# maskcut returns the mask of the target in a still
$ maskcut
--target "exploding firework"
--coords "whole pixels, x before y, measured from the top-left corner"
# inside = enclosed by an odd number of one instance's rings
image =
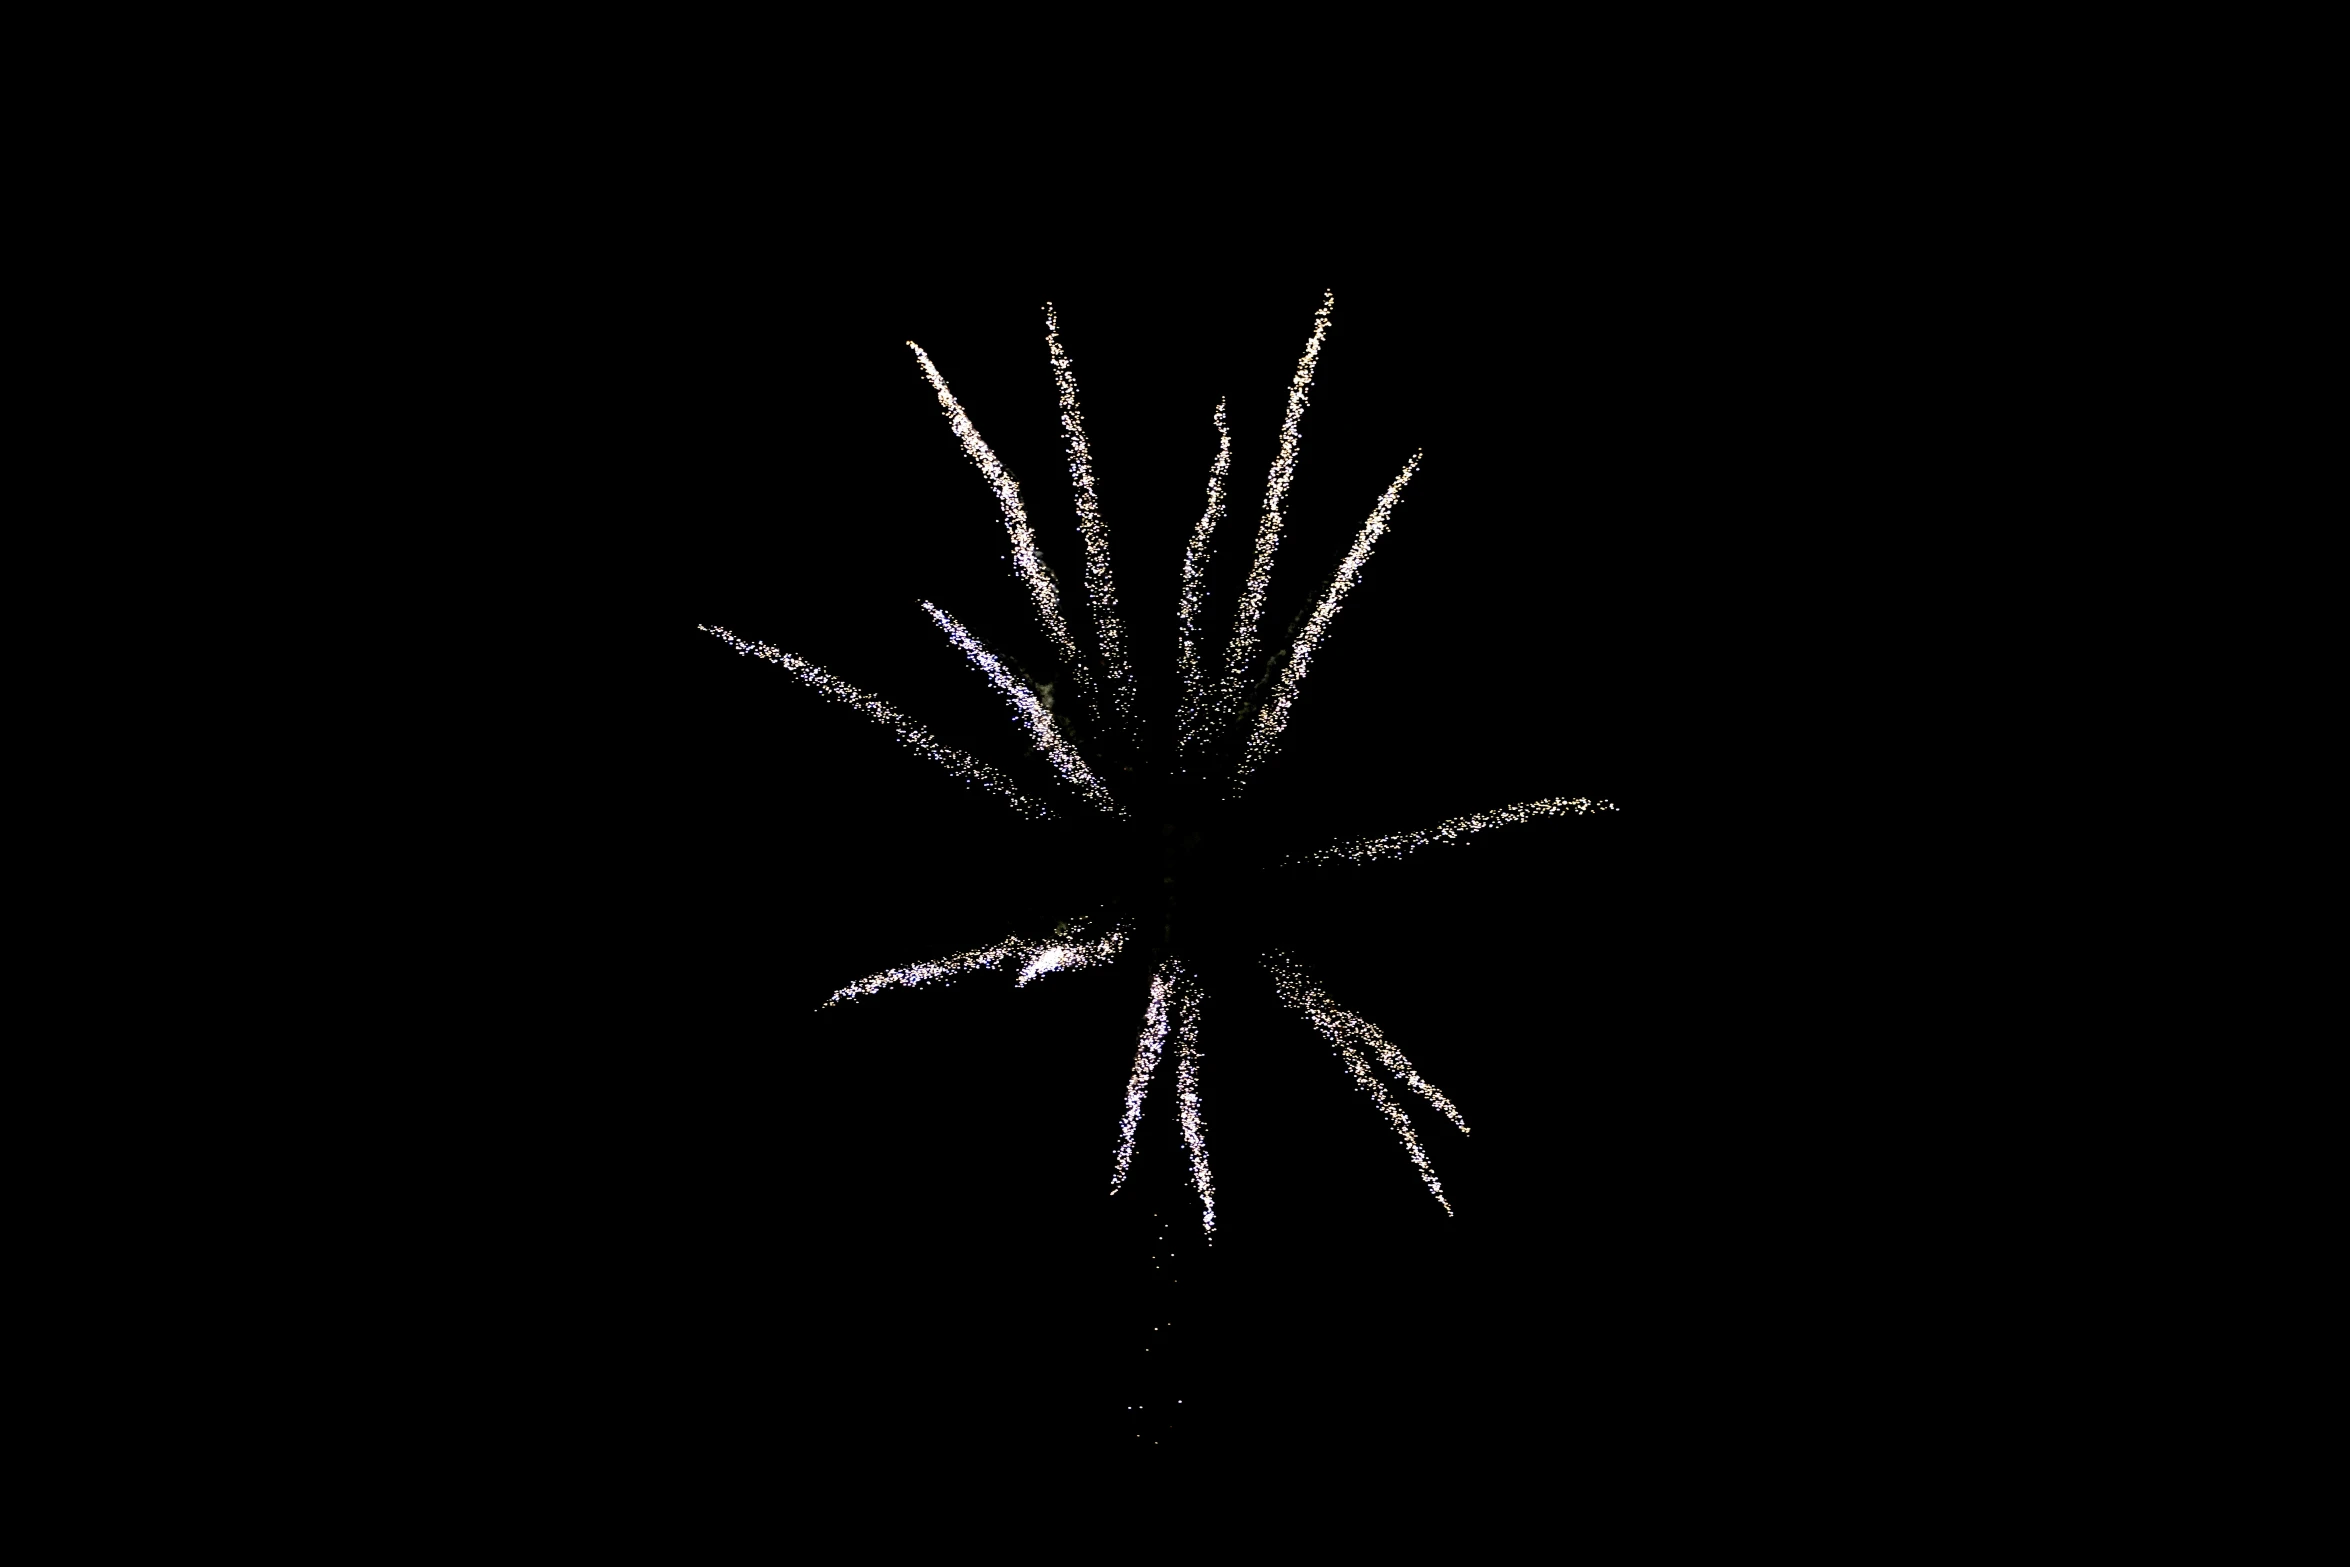
[[[1229,913],[1233,873],[1380,862],[1536,819],[1613,811],[1610,801],[1566,796],[1492,808],[1414,829],[1320,845],[1289,843],[1241,868],[1225,858],[1209,876],[1208,824],[1231,821],[1254,782],[1278,762],[1285,733],[1341,611],[1398,516],[1423,456],[1412,451],[1370,505],[1351,546],[1287,634],[1267,630],[1266,608],[1301,451],[1316,367],[1331,329],[1335,301],[1325,294],[1292,380],[1254,536],[1232,602],[1215,605],[1209,569],[1228,506],[1233,454],[1225,403],[1211,413],[1216,442],[1203,505],[1182,555],[1172,638],[1175,678],[1161,746],[1146,744],[1154,718],[1141,698],[1071,357],[1049,304],[1044,330],[1082,553],[1082,593],[1066,597],[1041,547],[1018,481],[958,400],[941,368],[917,345],[909,345],[956,441],[991,493],[1008,537],[1010,569],[1032,608],[1053,667],[1028,674],[936,603],[920,606],[1000,700],[1051,776],[1036,786],[943,741],[898,709],[795,654],[716,625],[702,627],[740,653],[778,665],[823,696],[864,713],[906,747],[1030,820],[1096,822],[1141,844],[1150,868],[1102,906],[1060,920],[1048,934],[1014,934],[968,951],[901,965],[842,986],[822,1003],[827,1007],[985,972],[1010,976],[1017,987],[1054,974],[1141,958],[1149,974],[1138,1038],[1112,1145],[1111,1191],[1127,1185],[1153,1085],[1168,1081],[1205,1232],[1217,1223],[1204,1108],[1209,979],[1225,997],[1233,988],[1199,958],[1219,913]],[[1387,1120],[1434,1201],[1453,1211],[1404,1101],[1414,1097],[1465,1136],[1466,1119],[1379,1028],[1338,1000],[1286,950],[1269,941],[1249,955],[1256,982],[1327,1041],[1344,1076]]]

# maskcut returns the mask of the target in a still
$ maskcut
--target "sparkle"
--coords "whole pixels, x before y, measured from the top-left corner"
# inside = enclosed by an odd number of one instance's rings
[[[1079,529],[1085,552],[1085,581],[1087,597],[1119,725],[1131,732],[1133,721],[1132,674],[1128,664],[1110,566],[1107,532],[1101,521],[1073,368],[1060,343],[1056,318],[1050,304],[1045,305],[1048,349],[1053,367]]]
[[[922,606],[945,633],[1003,695],[1035,745],[1059,775],[1094,806],[1113,815],[1124,815],[1104,784],[1097,778],[1077,749],[1064,738],[1041,700],[951,616],[925,600]]]
[[[984,441],[925,352],[910,340],[907,346],[913,350],[969,460],[978,468],[995,494],[1010,537],[1013,563],[1030,596],[1045,632],[1068,669],[1072,682],[1082,687],[1085,681],[1084,663],[1060,610],[1057,583],[1037,550],[1034,533],[1021,502],[1016,479]]]
[[[1283,508],[1295,475],[1303,416],[1309,403],[1312,378],[1334,307],[1334,294],[1327,290],[1315,317],[1312,332],[1293,378],[1275,460],[1269,475],[1252,564],[1241,593],[1227,657],[1227,677],[1236,702],[1256,653],[1257,629],[1284,520]]]
[[[1182,688],[1178,728],[1182,746],[1189,753],[1205,743],[1211,694],[1203,660],[1199,620],[1206,594],[1204,578],[1212,534],[1225,509],[1224,485],[1230,469],[1231,443],[1224,400],[1219,400],[1213,414],[1219,447],[1209,475],[1206,506],[1188,544],[1183,563],[1178,605],[1178,662]]]
[[[1330,1001],[1287,953],[1268,953],[1263,960],[1282,1002],[1303,1013],[1331,1043],[1357,1086],[1367,1092],[1392,1125],[1432,1196],[1449,1216],[1453,1213],[1436,1173],[1405,1112],[1374,1076],[1362,1053],[1367,1047],[1395,1077],[1427,1098],[1465,1133],[1468,1129],[1448,1100],[1420,1077],[1407,1060],[1368,1023]]]
[[[723,626],[698,625],[743,655],[758,657],[785,668],[826,697],[860,711],[890,731],[901,744],[935,762],[966,783],[998,796],[1020,813],[1035,819],[1048,819],[1054,814],[1044,803],[1030,798],[1005,774],[981,760],[937,740],[928,730],[884,701],[836,677],[815,664],[763,642],[748,642]]]
[[[1576,797],[1561,797],[1519,804],[1458,817],[1415,831],[1349,841],[1279,861],[1279,865],[1292,866],[1346,861],[1363,862],[1400,857],[1430,845],[1456,843],[1477,833],[1505,826],[1519,825],[1536,818],[1616,811],[1611,801]]]
[[[1236,793],[1251,773],[1269,758],[1287,724],[1289,713],[1312,657],[1379,537],[1387,530],[1387,520],[1405,487],[1417,470],[1421,454],[1415,453],[1381,498],[1292,645],[1282,669],[1249,734],[1234,788]]]

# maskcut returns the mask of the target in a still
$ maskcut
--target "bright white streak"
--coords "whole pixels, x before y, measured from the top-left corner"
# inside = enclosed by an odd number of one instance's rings
[[[1106,530],[1100,517],[1072,365],[1060,343],[1054,309],[1048,301],[1045,307],[1049,351],[1059,398],[1060,415],[1081,537],[1084,543],[1086,592],[1119,725],[1131,731],[1133,720],[1132,672],[1128,662],[1112,577]]]
[[[1055,579],[1036,548],[1034,533],[1021,502],[1016,479],[984,441],[925,352],[916,343],[908,342],[967,456],[980,471],[995,493],[1010,536],[1013,562],[1032,599],[1046,634],[1066,665],[1069,679],[1082,691],[1087,684],[1085,663],[1061,614]]]
[[[1281,1001],[1306,1015],[1333,1045],[1355,1084],[1369,1094],[1395,1130],[1433,1197],[1450,1217],[1453,1213],[1439,1180],[1402,1106],[1382,1087],[1345,1029],[1331,1026],[1331,1004],[1284,955],[1268,954],[1264,960]],[[1419,1083],[1416,1072],[1407,1081]]]
[[[1293,378],[1276,457],[1271,470],[1252,563],[1239,599],[1227,659],[1227,684],[1234,702],[1247,687],[1247,670],[1255,658],[1257,631],[1284,516],[1283,509],[1295,473],[1303,413],[1307,408],[1314,369],[1327,332],[1334,303],[1334,294],[1328,289],[1316,314],[1313,330]]]
[[[1225,510],[1224,487],[1231,461],[1231,443],[1224,400],[1220,400],[1213,412],[1219,447],[1209,475],[1206,506],[1190,540],[1183,562],[1178,605],[1178,660],[1182,686],[1178,733],[1187,751],[1204,744],[1209,696],[1207,674],[1202,667],[1198,621],[1205,597],[1205,572],[1213,530]]]
[[[838,990],[823,1003],[823,1007],[868,996],[887,989],[909,988],[982,970],[995,970],[1009,963],[1022,963],[1016,987],[1044,974],[1088,967],[1114,958],[1123,948],[1131,927],[1123,921],[1098,938],[1061,937],[1043,942],[1013,935],[993,944],[944,957],[926,960],[868,976]]]
[[[945,745],[915,721],[878,698],[837,678],[813,663],[762,642],[748,642],[722,626],[697,626],[714,635],[743,655],[755,656],[786,668],[826,697],[861,711],[890,731],[902,744],[942,766],[957,777],[999,797],[1023,814],[1039,820],[1052,818],[1050,807],[1025,795],[1007,775],[963,751]]]
[[[1252,771],[1270,757],[1288,721],[1289,712],[1313,655],[1378,539],[1388,530],[1388,520],[1402,492],[1415,473],[1422,454],[1415,452],[1374,508],[1327,589],[1293,642],[1286,662],[1267,699],[1257,714],[1235,777],[1235,793]]]
[[[1203,1232],[1212,1240],[1215,1224],[1214,1197],[1198,1083],[1200,1056],[1197,1043],[1199,1014],[1205,996],[1200,986],[1177,968],[1178,989],[1173,1029],[1177,1044],[1177,1095],[1180,1126],[1190,1158],[1192,1184],[1202,1204]]]
[[[1576,797],[1559,797],[1509,806],[1450,819],[1424,829],[1344,842],[1277,862],[1285,866],[1349,861],[1359,863],[1405,855],[1428,845],[1455,843],[1478,832],[1523,823],[1538,817],[1581,815],[1618,809],[1610,801]]]
[[[921,605],[955,644],[1004,696],[1031,739],[1059,775],[1096,807],[1121,818],[1125,814],[1080,754],[1061,734],[1048,711],[1037,696],[951,616],[925,600]]]
[[[984,969],[992,969],[1029,951],[1032,944],[1016,936],[991,945],[944,957],[919,962],[869,976],[837,990],[822,1005],[826,1007],[871,995],[885,989],[915,986]]]
[[[1172,958],[1164,961],[1152,975],[1145,1019],[1126,1093],[1120,1122],[1111,1189],[1113,1195],[1122,1187],[1132,1164],[1136,1132],[1141,1119],[1146,1092],[1161,1057],[1169,1028],[1171,995],[1179,969]]]
[[[1285,954],[1275,954],[1267,960],[1288,987],[1284,999],[1301,1009],[1325,1036],[1343,1041],[1375,1057],[1392,1077],[1424,1098],[1466,1135],[1470,1129],[1452,1102],[1419,1074],[1397,1046],[1365,1019],[1338,1004]]]
[[[1113,961],[1124,948],[1129,926],[1122,923],[1092,941],[1069,939],[1031,945],[1031,953],[1014,983],[1019,988],[1045,974],[1071,971]]]

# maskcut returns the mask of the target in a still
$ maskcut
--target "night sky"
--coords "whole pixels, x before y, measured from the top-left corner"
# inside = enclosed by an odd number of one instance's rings
[[[614,873],[641,891],[645,1017],[584,1052],[583,1190],[604,1221],[617,1387],[680,1431],[781,1430],[883,1461],[1115,1462],[1130,1449],[1236,1474],[1311,1452],[1542,1471],[1569,1429],[1654,1453],[1696,1440],[1677,1413],[1734,1377],[1776,1254],[1754,1205],[1753,1041],[1724,1035],[1723,975],[1687,955],[1710,941],[1702,847],[1739,831],[1742,730],[1721,734],[1720,544],[1777,458],[1754,418],[1777,360],[1733,302],[1685,292],[1663,264],[1617,271],[1177,286],[1137,271],[980,284],[854,278],[765,292],[747,271],[665,273],[667,306],[631,308],[590,356],[616,449],[582,451],[596,507],[640,521],[609,536],[662,590],[637,602],[609,750],[623,792]],[[1128,887],[1137,850],[1097,827],[1028,825],[791,678],[695,629],[709,621],[811,658],[1024,781],[1050,783],[994,694],[917,607],[927,597],[1034,670],[1051,661],[1005,555],[1004,527],[903,344],[920,341],[1019,483],[1083,642],[1080,558],[1040,315],[1050,297],[1078,375],[1143,710],[1159,726],[1123,778],[1148,788],[1171,699],[1176,563],[1203,503],[1217,398],[1227,397],[1235,458],[1207,619],[1218,639],[1254,529],[1291,374],[1324,286],[1336,288],[1266,624],[1277,633],[1317,589],[1405,458],[1426,457],[1306,680],[1282,752],[1217,836],[1232,864],[1548,795],[1607,797],[1618,814],[1537,822],[1391,863],[1233,881],[1184,943],[1205,982],[1203,1091],[1220,1226],[1203,1247],[1162,1065],[1127,1191],[1106,1195],[1121,1095],[1142,1018],[1149,958],[1014,987],[985,973],[817,1013],[832,989],[876,970],[1046,928]],[[1406,1098],[1457,1215],[1447,1219],[1331,1049],[1244,961],[1274,939],[1397,1043],[1468,1118],[1473,1138]]]

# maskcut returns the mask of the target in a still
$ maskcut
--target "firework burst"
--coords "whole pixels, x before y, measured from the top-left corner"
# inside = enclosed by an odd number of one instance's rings
[[[779,665],[825,698],[858,710],[958,780],[1034,820],[1093,820],[1142,844],[1150,869],[1121,900],[1059,921],[1047,935],[1012,934],[985,946],[892,968],[838,988],[824,1007],[986,972],[1009,975],[1016,986],[1141,955],[1150,970],[1138,1041],[1112,1143],[1111,1191],[1127,1184],[1153,1083],[1169,1078],[1204,1230],[1213,1235],[1216,1215],[1204,1110],[1202,1024],[1208,996],[1197,949],[1215,901],[1190,892],[1207,822],[1228,817],[1252,782],[1274,763],[1313,662],[1397,513],[1422,458],[1414,451],[1372,505],[1352,545],[1289,635],[1268,640],[1263,630],[1268,595],[1303,442],[1304,418],[1336,302],[1325,293],[1293,377],[1257,526],[1220,650],[1212,634],[1209,566],[1227,503],[1233,449],[1223,401],[1212,412],[1217,443],[1203,507],[1181,558],[1174,631],[1175,675],[1162,770],[1113,767],[1115,757],[1147,757],[1146,726],[1071,360],[1049,304],[1044,327],[1083,560],[1082,596],[1065,604],[1012,472],[988,445],[927,352],[909,344],[957,443],[991,490],[1009,538],[1008,559],[1056,665],[1044,674],[1069,695],[1059,703],[943,609],[925,600],[920,607],[1002,699],[1051,774],[1050,786],[1031,791],[995,765],[946,744],[898,709],[802,658],[720,626],[702,627],[739,653]],[[1465,1117],[1380,1029],[1333,997],[1292,954],[1277,947],[1252,954],[1255,981],[1329,1043],[1345,1076],[1387,1120],[1434,1201],[1449,1215],[1451,1206],[1404,1102],[1414,1097],[1465,1135]],[[1613,811],[1607,800],[1564,796],[1489,809],[1418,828],[1259,857],[1248,872],[1378,862],[1536,819]]]

